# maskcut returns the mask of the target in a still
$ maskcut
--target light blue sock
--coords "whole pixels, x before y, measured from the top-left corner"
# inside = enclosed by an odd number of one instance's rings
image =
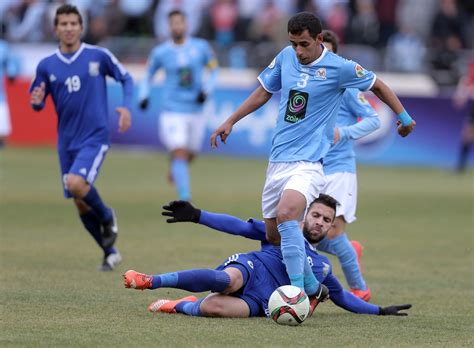
[[[179,158],[177,159],[173,159],[171,163],[171,172],[175,183],[178,196],[179,200],[184,200],[188,201],[191,199],[190,184],[189,170],[188,165],[188,161]]]
[[[307,295],[310,296],[316,294],[320,284],[318,280],[316,278],[312,270],[312,268],[307,257],[306,256],[306,261],[304,264],[304,288]]]
[[[281,250],[288,275],[292,285],[296,286],[304,290],[305,289],[304,278],[304,265],[306,261],[306,255],[303,235],[298,223],[296,220],[290,220],[282,223],[278,225],[278,230],[281,236]]]
[[[345,233],[331,240],[327,238],[318,243],[317,249],[337,256],[349,287],[353,289],[367,290],[365,281],[362,276],[357,259],[357,255],[346,234]]]
[[[191,316],[202,316],[202,314],[200,310],[200,306],[203,301],[206,298],[201,298],[203,299],[200,299],[196,302],[184,301],[180,303],[177,304],[175,308],[176,312],[179,313],[185,314]]]

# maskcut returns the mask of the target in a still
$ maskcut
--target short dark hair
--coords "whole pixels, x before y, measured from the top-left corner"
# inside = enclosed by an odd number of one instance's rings
[[[168,13],[168,19],[169,19],[174,16],[177,15],[182,16],[180,17],[186,18],[185,14],[181,10],[175,9]]]
[[[339,39],[336,33],[330,30],[324,30],[322,31],[323,37],[323,42],[327,42],[332,44],[334,54],[335,53],[337,53],[338,49]]]
[[[318,203],[322,204],[328,207],[333,209],[336,214],[336,209],[339,204],[340,206],[340,203],[335,199],[331,196],[326,194],[320,193],[318,197],[312,201],[308,208],[308,211],[314,204]]]
[[[302,34],[307,29],[311,37],[315,38],[322,31],[322,27],[320,19],[311,13],[309,12],[300,12],[289,19],[288,24],[288,32],[294,35],[298,35]]]
[[[54,19],[54,26],[56,27],[58,24],[58,17],[59,15],[68,14],[75,14],[79,17],[79,22],[82,27],[83,22],[82,17],[79,11],[76,6],[68,4],[64,4],[57,8],[56,13]]]

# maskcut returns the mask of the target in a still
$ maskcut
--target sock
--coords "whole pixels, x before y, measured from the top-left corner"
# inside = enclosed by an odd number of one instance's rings
[[[200,309],[201,304],[205,298],[202,298],[195,302],[185,301],[182,302],[177,304],[175,308],[176,312],[192,316],[202,316]]]
[[[192,270],[188,270],[158,275],[153,275],[152,285],[151,289],[162,288],[174,288],[181,289],[193,292],[202,292],[206,291],[221,292],[226,289],[230,282],[230,277],[226,272],[209,269],[196,269]]]
[[[310,266],[309,261],[306,257],[306,261],[304,264],[304,288],[307,295],[310,296],[316,294],[320,284],[313,273],[311,265]]]
[[[188,162],[183,159],[173,159],[171,163],[171,170],[174,182],[175,182],[177,192],[179,200],[184,200],[188,201],[191,199],[190,184],[189,171],[188,166]]]
[[[281,236],[281,250],[286,268],[291,284],[304,290],[304,264],[306,261],[306,255],[305,251],[304,238],[297,221],[295,220],[290,220],[282,223],[278,225],[278,230]]]
[[[353,289],[367,290],[365,281],[361,273],[357,259],[357,255],[345,233],[331,240],[326,238],[318,244],[317,249],[337,256],[349,287]]]
[[[99,218],[97,216],[93,210],[91,210],[84,214],[80,214],[79,216],[85,228],[90,234],[94,239],[96,241],[100,248],[104,249],[102,245],[102,241],[101,226]]]
[[[102,200],[94,186],[90,186],[90,189],[86,196],[81,199],[93,209],[100,221],[102,223],[106,222],[112,219],[112,214],[111,209],[106,206]]]

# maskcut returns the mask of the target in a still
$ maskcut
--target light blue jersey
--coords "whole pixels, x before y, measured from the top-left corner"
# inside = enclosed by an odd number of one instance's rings
[[[331,147],[323,161],[325,175],[341,172],[345,172],[356,173],[356,163],[355,154],[353,149],[355,140],[371,133],[380,127],[380,121],[377,113],[364,96],[358,89],[350,88],[344,93],[342,102],[339,113],[337,117],[336,126],[339,129],[340,139],[336,144]]]
[[[123,105],[129,109],[133,92],[133,79],[115,57],[107,49],[82,43],[79,50],[71,55],[64,54],[58,49],[52,55],[41,60],[37,67],[36,76],[30,88],[30,92],[41,83],[45,83],[45,98],[51,93],[58,118],[58,148],[63,151],[79,150],[90,144],[109,144],[108,114],[106,76],[110,76],[122,83],[124,95]],[[44,102],[38,106],[32,106],[36,111],[44,107]]]
[[[294,49],[289,46],[282,50],[267,68],[260,74],[258,78],[263,88],[272,94],[281,90],[280,105],[276,128],[273,137],[270,158],[270,162],[319,161],[325,156],[332,143],[334,126],[344,92],[346,88],[356,88],[362,90],[369,90],[375,82],[376,77],[373,72],[367,71],[355,62],[348,60],[330,52],[323,46],[323,52],[317,60],[307,65],[302,65],[298,62]]]
[[[17,76],[19,71],[19,66],[18,61],[11,56],[7,42],[3,40],[0,40],[0,103],[5,102],[4,79],[5,74],[8,78],[13,78]]]
[[[180,113],[197,113],[202,111],[202,103],[198,102],[198,96],[201,91],[208,93],[212,92],[217,74],[217,63],[214,53],[209,45],[205,40],[189,37],[183,44],[177,45],[170,40],[154,48],[149,57],[147,74],[143,81],[140,91],[139,99],[143,100],[149,97],[152,80],[157,70],[163,67],[166,75],[162,98],[162,109],[166,111]],[[203,84],[203,73],[206,66],[213,70],[205,87]]]

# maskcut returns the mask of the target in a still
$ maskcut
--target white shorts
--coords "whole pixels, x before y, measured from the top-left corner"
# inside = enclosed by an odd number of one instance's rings
[[[11,127],[9,111],[6,102],[0,102],[0,137],[5,137],[11,134]],[[0,83],[2,83],[1,80]]]
[[[202,113],[186,113],[162,112],[159,119],[159,136],[166,149],[170,151],[178,149],[186,149],[195,153],[200,151],[205,133],[207,120]]]
[[[356,221],[356,215],[355,217],[357,202],[357,177],[355,173],[343,172],[331,174],[326,176],[326,185],[323,190],[324,193],[333,197],[341,204],[337,206],[336,212],[336,216],[342,216],[348,224]]]
[[[307,206],[317,197],[325,185],[325,178],[323,173],[322,164],[319,162],[297,161],[299,162],[270,162],[267,169],[266,180],[262,195],[262,210],[264,218],[276,218],[277,207],[284,190],[290,189],[295,190],[303,194],[306,199]]]

